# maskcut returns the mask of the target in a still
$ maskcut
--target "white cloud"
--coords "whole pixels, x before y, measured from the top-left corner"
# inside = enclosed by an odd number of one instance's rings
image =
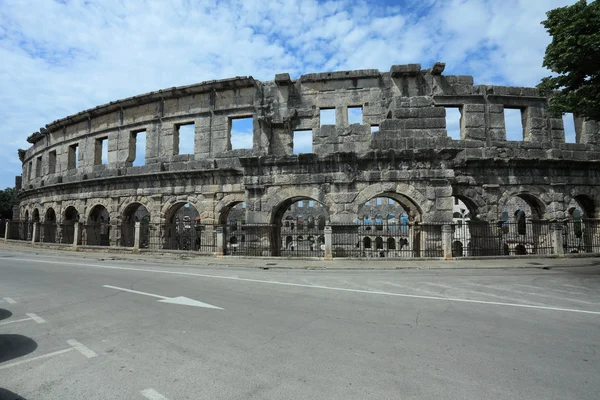
[[[91,107],[121,98],[164,88],[242,75],[249,75],[269,81],[278,72],[289,72],[294,78],[304,73],[332,70],[377,68],[386,72],[392,64],[421,62],[425,68],[435,61],[447,61],[447,74],[472,74],[478,84],[536,85],[541,77],[548,74],[541,66],[544,50],[550,39],[540,24],[547,10],[575,2],[571,0],[443,0],[405,0],[390,6],[384,2],[350,1],[237,0],[219,1],[175,0],[146,0],[63,1],[41,0],[32,1],[3,0],[0,9],[0,117],[3,122],[1,136],[5,144],[0,150],[0,156],[7,161],[0,175],[0,187],[11,186],[21,168],[15,149],[29,147],[24,138],[49,122]]]

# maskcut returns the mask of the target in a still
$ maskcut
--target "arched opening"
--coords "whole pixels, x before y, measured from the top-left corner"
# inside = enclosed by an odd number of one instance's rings
[[[520,193],[509,198],[502,207],[501,218],[499,225],[502,229],[499,232],[499,239],[500,249],[503,249],[503,244],[508,244],[510,255],[537,254],[550,254],[552,251],[549,223],[542,219],[545,215],[545,207],[542,201],[533,195],[528,193]]]
[[[219,224],[224,225],[241,224],[245,224],[246,214],[246,202],[234,202],[230,204],[222,210],[219,219]]]
[[[105,207],[101,205],[96,205],[91,211],[88,217],[87,223],[85,227],[86,241],[86,245],[106,246],[110,246],[110,230],[111,230],[109,213]]]
[[[363,215],[362,220],[357,221],[359,225],[358,234],[362,233],[373,234],[368,231],[374,231],[377,235],[374,245],[364,246],[363,240],[363,249],[372,251],[374,256],[384,256],[393,257],[397,256],[402,257],[420,256],[420,244],[423,235],[421,231],[421,211],[413,201],[404,195],[397,193],[386,192],[371,198],[358,208],[358,215]],[[387,244],[387,254],[385,251],[384,244]],[[440,233],[440,247],[441,245],[441,231]],[[362,255],[369,256],[368,252]]]
[[[515,219],[517,226],[517,233],[520,235],[526,235],[527,233],[527,228],[525,212],[521,210],[517,210],[515,213]]]
[[[235,202],[230,204],[222,210],[219,219],[220,224],[225,225],[224,229],[225,241],[225,254],[244,254],[246,249],[246,242],[245,238],[246,228],[246,202],[241,201],[239,202]],[[243,240],[238,240],[239,236]]]
[[[175,204],[169,209],[165,215],[166,222],[163,228],[163,248],[175,250],[198,250],[201,241],[200,236],[201,227],[200,224],[200,214],[194,205],[188,202],[180,202]]]
[[[594,201],[590,196],[581,194],[582,195],[576,195],[574,198],[575,201],[580,208],[583,214],[582,218],[596,218],[596,209]]]
[[[526,247],[523,244],[519,244],[515,246],[515,254],[518,255],[527,255],[527,251]]]
[[[35,222],[40,222],[40,214],[38,209],[36,208],[35,208],[32,214],[32,221]]]
[[[30,219],[30,215],[28,210],[26,210],[24,214],[24,218],[23,223],[20,228],[19,231],[19,239],[24,240],[30,240],[31,224]]]
[[[65,210],[63,214],[63,220],[61,226],[61,243],[70,244],[74,243],[74,231],[75,225],[79,220],[79,213],[76,208],[72,206],[68,206]]]
[[[44,221],[42,225],[43,242],[52,243],[56,243],[56,214],[53,208],[48,208],[45,214]]]
[[[148,248],[150,240],[150,214],[146,207],[140,203],[136,202],[131,204],[126,207],[122,215],[121,234],[121,246],[128,247],[133,247],[135,240],[135,226],[138,221],[140,224],[140,231],[139,244],[140,248]]]
[[[273,254],[284,256],[323,256],[323,251],[315,238],[322,236],[324,237],[324,229],[329,216],[327,209],[317,201],[311,198],[305,197],[298,197],[288,199],[280,204],[272,215],[273,232],[272,237],[273,243],[271,244]]]
[[[460,241],[454,241],[452,244],[452,257],[462,257],[463,255],[463,243]]]
[[[363,238],[363,248],[366,249],[371,249],[371,238],[367,236]]]

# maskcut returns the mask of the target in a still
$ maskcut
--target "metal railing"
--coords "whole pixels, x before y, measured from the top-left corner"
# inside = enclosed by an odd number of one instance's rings
[[[158,249],[192,251],[207,254],[214,254],[217,250],[217,225],[182,221],[177,223],[165,224],[147,224],[147,227],[140,226],[140,248]]]
[[[277,232],[276,225],[266,224],[254,224],[232,223],[223,227],[224,236],[223,251],[225,255],[250,256],[270,256],[281,250],[278,245],[280,241],[277,237]]]
[[[453,225],[452,248],[452,257],[470,256],[475,257],[485,256],[514,255],[518,256],[535,254],[542,255],[554,254],[551,238],[551,222],[534,220],[523,223],[503,222],[493,223],[482,221],[466,221],[462,223]]]
[[[376,257],[399,258],[426,257],[443,257],[442,245],[441,224],[397,224],[377,223],[373,224],[362,222],[354,224],[332,224],[332,247],[333,257],[365,258]]]
[[[565,254],[576,253],[600,253],[600,220],[594,219],[578,219],[576,220],[568,220],[563,222],[563,246]]]

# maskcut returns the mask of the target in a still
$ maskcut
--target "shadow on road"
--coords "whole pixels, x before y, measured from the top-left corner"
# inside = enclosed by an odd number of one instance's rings
[[[0,389],[0,400],[27,400],[23,397],[18,395],[17,394],[5,389],[1,388]]]
[[[8,310],[0,308],[0,321],[8,318],[12,316],[14,314]]]
[[[8,334],[0,334],[0,363],[1,363],[32,353],[37,347],[37,343],[32,339],[22,335]]]

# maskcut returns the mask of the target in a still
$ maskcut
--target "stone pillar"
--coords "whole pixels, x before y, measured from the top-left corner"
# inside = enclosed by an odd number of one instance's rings
[[[563,242],[563,225],[557,221],[556,223],[552,223],[551,228],[552,228],[551,233],[551,241],[553,249],[553,253],[561,257],[565,255],[564,251]]]
[[[453,258],[452,250],[452,246],[453,232],[452,225],[446,224],[442,226],[442,246],[444,259],[449,260]]]
[[[34,244],[35,244],[37,233],[39,228],[39,224],[38,222],[34,222],[33,225],[32,236],[31,243]]]
[[[134,251],[138,251],[140,246],[139,247],[140,241],[140,222],[138,221],[135,222],[134,233],[134,242],[133,247]]]
[[[224,245],[225,237],[224,230],[223,226],[218,226],[216,229],[216,257],[220,257],[219,258],[224,256]]]
[[[325,261],[326,260],[333,260],[332,249],[332,227],[328,225],[324,228],[325,249],[324,256]]]
[[[10,224],[10,220],[7,220],[5,223],[5,230],[4,239],[4,243],[8,243],[7,242],[9,236]]]
[[[72,246],[73,250],[76,250],[79,242],[79,239],[81,235],[81,225],[79,222],[75,222],[74,227],[73,243]]]

